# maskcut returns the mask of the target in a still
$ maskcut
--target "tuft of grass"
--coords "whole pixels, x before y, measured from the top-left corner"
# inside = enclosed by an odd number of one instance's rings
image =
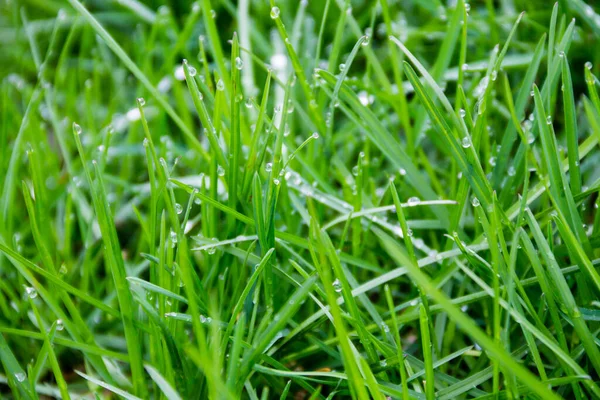
[[[309,2],[240,0],[160,1],[12,0],[0,6],[0,397],[19,399],[61,398],[192,399],[336,399],[600,398],[599,203],[600,82],[597,77],[600,9],[592,2],[524,0],[467,2],[330,0]]]

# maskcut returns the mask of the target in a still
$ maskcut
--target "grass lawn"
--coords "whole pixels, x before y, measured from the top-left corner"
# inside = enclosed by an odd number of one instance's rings
[[[600,196],[600,81],[600,7],[593,0],[471,0],[148,0],[2,0],[0,8],[0,398],[15,399],[478,399],[600,399]]]

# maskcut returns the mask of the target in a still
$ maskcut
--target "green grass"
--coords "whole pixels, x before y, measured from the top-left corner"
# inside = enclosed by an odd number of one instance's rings
[[[600,399],[600,212],[600,150],[600,108],[599,85],[600,7],[580,0],[561,0],[552,7],[545,1],[336,0],[314,1],[218,0],[184,1],[11,0],[0,4],[0,398],[253,399],[412,399]]]

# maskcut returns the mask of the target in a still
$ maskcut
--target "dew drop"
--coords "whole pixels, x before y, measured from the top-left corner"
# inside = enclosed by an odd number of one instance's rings
[[[80,125],[74,122],[73,125],[73,129],[76,134],[80,135],[82,133],[82,129]]]
[[[57,321],[56,319],[56,330],[59,331],[63,331],[64,329],[64,324],[62,319],[58,319]]]
[[[176,245],[178,240],[177,235],[177,233],[171,229],[170,232],[171,247],[174,248]]]
[[[245,103],[246,107],[246,108],[250,109],[253,108],[253,99],[252,97],[248,97]]]
[[[217,83],[217,90],[220,91],[224,91],[225,87],[224,83],[222,79],[219,79]]]
[[[140,107],[141,105],[141,107],[145,106],[146,103],[144,98],[143,97],[139,97],[138,99],[137,97],[137,101]]]
[[[217,172],[218,176],[222,176],[221,177],[225,175],[225,171],[223,167],[219,165],[217,169]]]
[[[276,178],[274,180],[273,178],[273,183],[275,186],[279,186],[280,184],[280,180]]]
[[[181,214],[183,212],[183,208],[181,204],[177,203],[175,203],[175,209],[177,214]]]
[[[461,118],[464,118],[466,116],[466,112],[465,110],[461,108],[459,111],[459,114]]]
[[[359,169],[357,165],[352,168],[352,173],[354,176],[358,176],[359,172]]]
[[[318,138],[320,137],[318,132],[314,132],[311,136],[312,138],[316,140],[316,139],[320,139]]]
[[[339,66],[339,68],[340,72],[344,72],[346,69],[346,64],[342,63]]]
[[[19,372],[15,374],[15,377],[18,382],[23,382],[26,378],[26,377],[25,373],[21,372]]]
[[[477,197],[473,197],[471,201],[471,203],[473,207],[477,207],[480,206],[480,202]]]
[[[338,293],[342,291],[342,285],[340,281],[336,278],[333,282],[332,285],[336,293],[337,291]]]
[[[471,141],[469,137],[464,137],[462,140],[462,147],[465,148],[469,148],[471,145]]]
[[[407,200],[407,204],[410,206],[412,206],[416,205],[420,203],[420,199],[418,197],[414,196],[412,197],[411,197]]]
[[[552,124],[552,118],[549,114],[546,118],[546,122],[548,125]]]
[[[271,8],[270,15],[272,19],[276,19],[279,18],[280,14],[280,9],[277,7],[275,6]]]
[[[25,293],[28,298],[32,299],[36,298],[38,294],[34,287],[25,287]]]
[[[62,263],[59,269],[59,273],[60,275],[64,275],[67,274],[68,270],[67,266],[63,263]]]
[[[265,169],[267,172],[271,172],[272,170],[272,163],[268,162],[270,163],[266,163],[265,168]]]
[[[591,62],[589,61],[585,63],[585,68],[589,70],[591,70],[593,66]]]
[[[235,61],[235,65],[238,70],[242,70],[244,65],[244,64],[243,60],[239,57],[236,57]]]

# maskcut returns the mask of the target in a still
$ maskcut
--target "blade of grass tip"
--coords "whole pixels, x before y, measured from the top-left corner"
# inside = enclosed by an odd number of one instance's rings
[[[112,275],[121,311],[122,320],[130,359],[130,363],[135,392],[143,395],[147,391],[143,371],[141,349],[138,333],[133,325],[134,319],[134,306],[132,296],[126,278],[126,271],[114,223],[106,195],[101,173],[99,173],[96,161],[92,161],[96,172],[97,185],[95,185],[90,172],[80,136],[82,128],[74,122],[73,127],[73,134],[92,197],[105,249],[104,255]]]
[[[98,35],[104,40],[107,45],[125,65],[138,80],[143,84],[165,111],[182,131],[196,151],[198,151],[202,154],[204,150],[201,144],[192,131],[185,123],[165,98],[151,82],[135,63],[109,33],[104,28],[100,23],[86,8],[79,0],[68,0],[71,5],[84,17]],[[209,0],[205,0],[207,3]]]
[[[426,396],[427,400],[431,400],[435,399],[435,382],[433,364],[431,339],[429,333],[429,318],[424,306],[422,305],[419,307],[420,323],[421,348],[423,355],[423,361],[425,365],[425,381],[424,383],[426,391]]]
[[[333,320],[333,324],[338,338],[341,350],[344,367],[352,393],[360,399],[367,399],[368,395],[361,377],[345,324],[341,309],[337,302],[336,288],[334,289],[332,277],[332,271],[327,259],[326,253],[319,251],[322,247],[319,237],[319,229],[315,220],[311,217],[310,238],[311,236],[310,249],[314,264],[317,269],[325,291]]]
[[[157,385],[168,400],[181,400],[181,396],[177,392],[165,378],[161,375],[157,369],[150,365],[146,364],[144,367],[152,379]]]
[[[567,143],[569,166],[570,182],[573,195],[578,195],[581,191],[581,176],[579,164],[578,139],[578,130],[576,118],[576,112],[573,88],[569,64],[567,59],[562,52],[562,87],[564,114],[564,127],[567,139]]]
[[[512,358],[512,356],[499,346],[481,330],[475,322],[458,308],[445,294],[441,292],[431,280],[418,268],[409,263],[404,265],[412,279],[422,286],[427,293],[448,315],[458,326],[464,333],[470,336],[484,349],[505,368],[512,371],[522,383],[531,388],[533,392],[546,399],[553,399],[557,400],[561,398],[554,393],[534,375],[526,368]],[[396,259],[397,247],[397,243],[390,237],[381,230],[377,229],[374,232],[381,240],[384,247],[389,253],[392,258]]]
[[[400,372],[402,391],[402,399],[407,400],[410,398],[408,388],[408,381],[406,369],[404,363],[404,357],[402,349],[402,343],[400,338],[398,322],[396,316],[395,308],[390,288],[387,283],[384,288],[389,311],[391,316],[391,321],[397,357],[399,361],[398,364],[398,368]]]
[[[290,380],[289,380],[283,390],[280,397],[280,400],[286,400],[291,386],[292,381]]]
[[[547,72],[549,77],[552,67],[552,63],[554,62],[553,55],[554,50],[555,46],[556,30],[556,25],[558,14],[558,2],[556,2],[553,7],[550,22],[549,34],[548,39],[548,43]],[[547,93],[545,107],[550,110],[551,98],[552,94],[549,90]]]
[[[592,67],[592,63],[588,61],[584,67],[584,74],[586,83],[590,97],[595,108],[597,113],[600,113],[600,99],[597,91],[595,87],[597,79],[596,78],[591,71],[593,66]]]

